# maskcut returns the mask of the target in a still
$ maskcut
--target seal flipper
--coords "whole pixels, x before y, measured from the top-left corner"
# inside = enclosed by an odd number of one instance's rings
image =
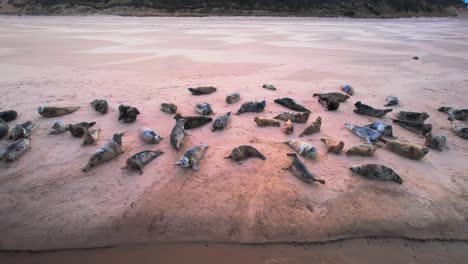
[[[322,184],[325,184],[325,180],[317,179],[314,178],[314,181],[316,181]]]

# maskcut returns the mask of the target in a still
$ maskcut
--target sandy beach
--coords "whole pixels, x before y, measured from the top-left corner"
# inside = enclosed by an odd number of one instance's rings
[[[468,142],[452,133],[446,114],[436,111],[441,105],[468,107],[468,20],[461,18],[375,20],[371,19],[263,18],[127,18],[107,16],[72,17],[34,17],[0,16],[0,111],[14,108],[20,115],[10,126],[31,120],[39,126],[32,138],[32,149],[17,162],[0,164],[0,250],[47,250],[174,242],[226,242],[230,243],[321,242],[352,238],[405,238],[457,241],[465,248],[468,237]],[[429,113],[434,133],[448,135],[448,149],[441,152],[432,150],[422,160],[412,161],[381,148],[373,158],[328,154],[320,138],[329,137],[344,140],[346,149],[364,142],[345,128],[344,122],[363,125],[379,120],[391,122],[392,112],[382,119],[356,115],[353,111],[356,100],[382,109],[388,95],[398,95],[401,103],[392,110],[425,111]],[[272,117],[288,109],[272,102],[274,98],[292,97],[312,111],[309,123],[320,115],[324,121],[320,133],[300,139],[315,145],[320,153],[316,160],[304,160],[309,169],[325,181],[325,185],[304,183],[282,168],[291,163],[286,153],[293,151],[283,142],[296,138],[306,125],[295,124],[295,134],[287,136],[277,128],[259,128],[253,120],[256,115]],[[195,103],[210,102],[217,114],[237,110],[243,102],[267,99],[265,111],[260,114],[250,113],[233,117],[224,132],[211,133],[211,124],[192,131],[183,151],[176,152],[169,144],[169,134],[175,123],[172,116],[158,110],[161,102],[174,102],[183,115],[195,115]],[[60,118],[68,123],[97,121],[96,127],[102,129],[98,146],[80,147],[81,141],[69,134],[47,135],[54,120],[39,116],[36,110],[39,105],[82,106],[77,112]],[[116,132],[125,132],[123,143],[124,154],[85,173],[80,170],[95,150]],[[348,167],[363,163],[379,163],[393,168],[403,179],[403,184],[371,181],[351,174]],[[316,92],[339,92],[342,83],[352,84],[356,93],[335,112],[326,111],[311,95]],[[120,169],[128,157],[144,149],[162,149],[165,153],[145,167],[143,175]],[[197,172],[172,165],[187,148],[196,144],[210,144]],[[249,143],[265,154],[268,160],[250,159],[239,165],[224,158],[236,146]],[[122,103],[138,107],[142,113],[134,124],[119,123],[117,107]],[[137,136],[140,126],[150,127],[165,138],[159,145],[147,145]],[[398,126],[394,126],[394,134],[401,140],[423,145],[424,139]],[[211,84],[219,89],[214,94],[193,97],[186,88]],[[105,116],[95,112],[89,104],[96,98],[108,99],[111,109]],[[225,103],[225,95],[235,91],[241,92],[241,101],[231,105]],[[273,83],[279,88],[275,91],[262,89],[263,83]],[[0,140],[0,147],[6,146],[10,141]]]

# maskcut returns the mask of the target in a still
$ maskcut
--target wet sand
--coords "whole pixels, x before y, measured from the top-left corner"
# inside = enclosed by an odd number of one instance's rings
[[[0,163],[0,250],[43,250],[71,248],[85,248],[153,242],[196,241],[242,243],[289,242],[318,242],[357,237],[404,237],[421,239],[464,240],[468,238],[468,168],[466,164],[468,142],[451,133],[446,115],[436,111],[440,105],[467,107],[468,67],[468,19],[420,19],[366,20],[295,18],[155,18],[87,17],[25,17],[1,16],[0,21],[0,85],[1,109],[16,109],[21,116],[9,125],[32,120],[40,126],[32,137],[32,150],[15,163]],[[296,124],[294,135],[286,136],[279,129],[255,127],[254,114],[234,116],[224,132],[212,133],[210,125],[193,131],[185,147],[203,143],[210,145],[197,173],[173,165],[183,152],[176,152],[169,146],[169,135],[174,123],[173,117],[159,110],[160,103],[169,101],[177,104],[182,114],[193,115],[196,102],[211,102],[218,114],[237,110],[242,102],[267,99],[267,107],[262,116],[273,116],[287,109],[273,103],[274,98],[291,97],[312,110],[310,122],[320,115],[323,119],[322,132],[302,139],[315,145],[319,151],[319,159],[305,163],[318,177],[326,180],[326,185],[306,184],[283,170],[290,162],[285,153],[292,152],[283,142],[297,137],[305,125]],[[435,133],[449,135],[448,148],[442,152],[432,151],[421,161],[408,160],[384,149],[378,150],[374,158],[327,155],[321,137],[333,137],[345,140],[345,149],[364,142],[344,128],[345,122],[363,125],[379,119],[355,115],[353,103],[359,100],[380,108],[389,94],[398,95],[402,104],[393,110],[428,111]],[[125,154],[84,174],[80,170],[98,146],[80,147],[81,141],[68,135],[46,135],[54,119],[41,118],[36,112],[38,105],[80,105],[82,109],[61,119],[68,123],[95,121],[101,130],[99,146],[117,132],[126,132],[123,142]],[[349,166],[369,162],[385,164],[397,171],[404,180],[403,184],[368,181],[350,173]],[[312,98],[312,93],[338,91],[342,82],[355,86],[356,94],[336,112],[328,112]],[[165,153],[146,167],[143,175],[121,170],[126,158],[142,149],[162,149]],[[222,158],[240,144],[251,144],[268,156],[266,161],[252,159],[238,165]],[[122,103],[138,106],[142,113],[134,124],[117,123],[117,106]],[[140,126],[151,127],[166,138],[158,146],[146,145],[137,137]],[[186,87],[210,84],[219,88],[215,94],[197,97],[191,96]],[[109,100],[111,111],[106,115],[97,114],[88,104],[97,97]],[[423,145],[424,139],[395,125],[394,132],[400,139]],[[230,106],[224,102],[225,95],[239,90],[242,100]],[[260,88],[263,83],[274,83],[278,88],[277,92]],[[417,61],[410,59],[415,55],[421,58]],[[9,143],[2,139],[1,147]],[[390,121],[391,113],[383,121]]]

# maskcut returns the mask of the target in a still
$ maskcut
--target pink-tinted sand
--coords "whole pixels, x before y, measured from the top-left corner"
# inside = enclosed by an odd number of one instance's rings
[[[15,109],[21,114],[11,125],[31,120],[40,126],[32,137],[32,149],[17,162],[0,165],[0,249],[33,249],[82,248],[147,242],[198,241],[253,243],[272,242],[313,242],[355,237],[405,237],[423,239],[468,239],[468,141],[455,136],[450,130],[446,115],[436,111],[440,105],[468,106],[468,19],[422,19],[366,20],[293,18],[164,18],[78,17],[24,17],[2,16],[0,20],[0,110]],[[212,133],[210,125],[192,131],[184,149],[201,143],[210,145],[197,172],[173,166],[183,152],[170,148],[169,135],[174,123],[173,117],[158,110],[162,102],[175,102],[183,115],[195,115],[194,104],[201,102],[211,102],[218,114],[237,110],[242,102],[267,99],[267,107],[262,116],[273,116],[287,109],[273,103],[274,99],[287,96],[293,98],[313,111],[309,122],[321,115],[323,123],[321,132],[302,139],[315,145],[320,153],[316,161],[305,161],[310,170],[326,181],[325,185],[304,183],[281,168],[289,164],[287,140],[296,138],[305,125],[295,124],[295,134],[286,137],[278,128],[258,128],[253,121],[256,114],[234,115],[225,131]],[[427,111],[435,133],[448,135],[448,149],[441,152],[432,151],[421,161],[409,160],[381,148],[373,158],[328,154],[319,138],[330,137],[345,140],[345,149],[364,142],[344,128],[345,121],[363,125],[379,119],[353,114],[353,103],[359,100],[380,108],[388,95],[398,95],[402,104],[393,110]],[[81,139],[74,138],[69,134],[47,135],[54,120],[40,117],[35,110],[40,105],[79,105],[81,110],[61,118],[68,123],[95,121],[102,130],[98,145],[102,144],[116,132],[126,132],[122,142],[125,154],[84,174],[81,169],[98,146],[80,147]],[[394,169],[404,180],[403,184],[369,181],[350,173],[349,167],[360,163],[381,163]],[[326,112],[311,93],[339,91],[339,84],[348,83],[355,87],[356,94],[336,112]],[[143,175],[119,169],[128,157],[141,150],[161,148],[165,153],[145,167]],[[252,144],[267,156],[267,161],[251,159],[240,165],[224,158],[234,146]],[[142,113],[132,125],[117,122],[117,106],[122,103],[138,107]],[[166,138],[158,145],[147,145],[137,136],[141,125],[152,128]],[[186,87],[212,84],[219,88],[215,94],[197,97],[191,96]],[[112,107],[107,115],[98,114],[88,104],[97,97],[107,99]],[[400,139],[423,145],[424,139],[395,125],[394,132]],[[232,105],[225,104],[225,95],[234,91],[241,92],[241,101]],[[261,88],[262,83],[274,83],[279,90],[272,91]],[[421,58],[417,61],[410,59],[416,55]]]

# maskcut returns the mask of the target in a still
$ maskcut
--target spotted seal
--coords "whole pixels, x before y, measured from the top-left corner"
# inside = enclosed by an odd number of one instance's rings
[[[188,91],[190,91],[192,95],[202,95],[209,94],[213,93],[217,91],[217,89],[216,87],[208,86],[200,86],[198,87],[192,88],[188,88]]]
[[[96,111],[102,114],[104,114],[108,113],[108,107],[109,109],[108,102],[106,100],[102,99],[95,99],[90,103],[94,109]]]
[[[49,134],[60,134],[65,132],[68,131],[69,124],[67,124],[62,120],[56,120],[53,124],[49,132]]]
[[[123,121],[125,123],[129,123],[134,122],[137,118],[138,115],[141,114],[137,108],[135,107],[130,106],[122,104],[120,104],[118,110],[119,108],[119,121]]]
[[[367,143],[370,144],[375,143],[383,134],[380,132],[366,127],[362,127],[355,125],[346,122],[345,125],[352,133],[366,140]]]
[[[419,122],[414,122],[405,120],[393,119],[393,123],[394,123],[410,131],[424,136],[426,134],[432,131],[433,126],[431,125],[433,124],[426,124]]]
[[[342,141],[338,141],[334,139],[328,138],[321,138],[320,140],[325,143],[327,150],[328,154],[330,152],[337,154],[340,154],[342,151],[344,147],[344,142]]]
[[[292,122],[299,123],[305,123],[308,121],[310,113],[308,112],[299,113],[295,112],[284,112],[274,117],[274,119],[276,119],[286,121],[291,120]]]
[[[196,145],[188,149],[182,156],[179,161],[175,163],[175,165],[179,165],[185,168],[191,167],[193,170],[197,171],[199,170],[198,165],[199,162],[203,156],[205,152],[205,151],[209,146],[205,144],[203,145]]]
[[[65,107],[44,106],[39,106],[37,110],[40,115],[47,118],[56,117],[65,115],[70,114],[78,110],[80,107],[71,106]]]
[[[242,161],[251,157],[257,157],[263,160],[266,160],[266,157],[259,151],[255,148],[249,145],[242,145],[233,149],[228,157],[225,157],[225,159],[231,159],[241,165]]]
[[[374,122],[365,126],[364,127],[373,129],[380,132],[385,136],[389,137],[394,138],[393,133],[392,125],[382,122],[378,121],[380,122]]]
[[[315,146],[306,142],[295,140],[291,140],[284,142],[287,144],[294,150],[299,154],[304,157],[309,159],[313,159],[317,157],[318,152]]]
[[[27,151],[31,149],[31,147],[30,140],[25,138],[21,138],[10,144],[0,151],[0,160],[4,160],[7,162],[12,162],[17,160]]]
[[[266,117],[255,117],[254,120],[258,126],[263,127],[272,126],[276,127],[280,127],[280,122],[272,118]]]
[[[213,108],[211,104],[207,103],[203,103],[201,104],[196,104],[196,112],[201,115],[210,115],[214,114]]]
[[[389,112],[390,112],[394,109],[376,109],[368,105],[362,103],[362,102],[359,101],[354,104],[355,108],[353,111],[357,114],[370,116],[373,117],[381,117],[388,113]]]
[[[227,104],[232,104],[240,100],[240,93],[236,92],[234,92],[232,93],[227,95],[225,100]]]
[[[295,176],[304,181],[308,183],[311,183],[316,181],[322,184],[325,184],[325,180],[319,179],[316,178],[307,168],[302,161],[297,155],[296,153],[288,153],[287,156],[288,156],[292,159],[292,163],[287,168],[283,168],[283,170],[288,170],[292,172]]]
[[[164,153],[163,151],[159,150],[151,151],[153,150],[144,150],[133,155],[129,158],[126,160],[126,164],[122,169],[136,170],[141,176],[143,174],[143,170],[144,166],[148,164],[150,162]]]
[[[258,113],[263,112],[266,105],[266,100],[261,100],[263,101],[252,101],[243,103],[240,108],[236,113],[236,115],[241,115],[242,113],[253,112]]]
[[[145,142],[151,144],[156,144],[163,140],[163,137],[162,137],[151,129],[146,127],[141,127],[140,130],[140,138]]]
[[[317,97],[320,99],[324,99],[326,98],[333,101],[338,102],[346,102],[350,97],[349,95],[336,92],[333,92],[329,93],[315,93],[314,92],[313,97]]]
[[[92,145],[96,143],[98,139],[101,129],[100,128],[98,129],[87,129],[85,132],[83,142],[81,145],[83,147],[88,145]]]
[[[122,148],[122,138],[124,135],[124,133],[115,133],[112,138],[112,139],[101,145],[91,157],[86,165],[82,170],[85,173],[89,171],[93,167],[113,159],[124,152]]]
[[[274,102],[281,105],[294,111],[301,112],[312,112],[300,104],[297,103],[294,99],[286,97],[283,98],[275,99]]]
[[[441,151],[447,144],[447,136],[443,135],[433,135],[432,133],[428,133],[424,135],[426,139],[425,142],[425,146],[431,148],[431,149],[435,149]]]
[[[177,121],[176,119],[176,124],[172,130],[170,136],[170,141],[172,146],[177,150],[181,148],[185,141],[185,137],[190,135],[184,130],[184,125],[186,121],[185,119],[178,119]]]
[[[229,120],[231,113],[232,112],[228,112],[216,118],[213,124],[212,131],[213,132],[217,130],[221,130],[222,132],[226,126]]]
[[[437,109],[439,110],[438,111],[447,113],[449,116],[454,118],[455,119],[461,120],[464,121],[468,119],[468,109],[460,109],[453,107],[441,107]]]
[[[390,168],[383,165],[377,164],[360,164],[362,165],[357,165],[350,167],[350,170],[354,173],[364,177],[365,178],[369,180],[392,181],[402,185],[403,181],[399,175]]]
[[[346,155],[351,156],[351,155],[366,156],[372,156],[379,147],[377,145],[367,144],[362,144],[360,145],[351,147],[351,148],[347,150]]]
[[[185,119],[186,121],[184,127],[184,129],[192,129],[200,127],[212,121],[212,119],[211,117],[201,116],[183,116],[179,113],[175,113],[177,114],[174,117],[174,119],[178,120],[179,119]]]
[[[302,133],[300,133],[299,137],[303,137],[305,135],[311,135],[315,133],[318,133],[320,130],[322,122],[322,118],[320,116],[316,118],[315,122],[314,122],[310,125],[306,127]]]
[[[448,119],[451,124],[451,127],[454,132],[460,137],[466,139],[468,139],[468,126],[460,123],[461,122],[456,121],[451,117],[448,118]]]
[[[174,114],[176,113],[178,108],[177,105],[176,105],[172,103],[162,103],[160,106],[160,110],[163,112],[170,114]]]
[[[425,112],[412,112],[404,111],[400,111],[396,113],[396,117],[400,120],[415,122],[419,122],[421,123],[425,122],[426,119],[429,118],[429,114]]]
[[[429,151],[428,147],[423,147],[413,144],[406,142],[402,142],[394,140],[389,140],[382,138],[380,138],[380,142],[381,140],[385,145],[387,149],[397,154],[410,159],[414,160],[418,160],[423,158]]]
[[[399,101],[398,97],[394,96],[388,96],[386,100],[387,100],[387,103],[383,106],[393,106],[398,104],[399,102]]]
[[[37,128],[36,124],[35,123],[31,121],[24,122],[26,123],[16,125],[12,130],[10,134],[9,139],[16,140],[23,138],[28,138],[34,133]]]
[[[16,111],[12,110],[5,110],[0,112],[0,119],[1,119],[5,122],[9,122],[14,120],[16,119],[18,115]]]
[[[83,137],[86,131],[87,130],[92,127],[97,123],[95,122],[79,122],[81,123],[74,124],[70,124],[68,125],[68,129],[72,135],[73,136],[79,138]]]

